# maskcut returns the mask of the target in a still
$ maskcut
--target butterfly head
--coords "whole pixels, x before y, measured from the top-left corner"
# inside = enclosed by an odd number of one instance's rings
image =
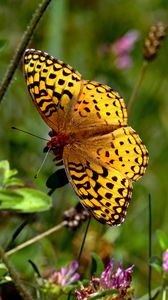
[[[59,160],[62,159],[64,146],[68,144],[69,143],[69,139],[68,136],[62,133],[58,133],[53,130],[49,132],[49,136],[51,137],[50,141],[47,144],[47,148],[56,156],[56,160],[59,159]]]

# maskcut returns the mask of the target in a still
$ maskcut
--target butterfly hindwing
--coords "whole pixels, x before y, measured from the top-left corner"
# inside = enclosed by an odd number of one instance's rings
[[[113,131],[113,132],[102,135],[88,138],[83,144],[78,144],[79,151],[85,151],[87,156],[87,149],[89,149],[89,153],[90,157],[94,158],[100,165],[103,164],[107,167],[112,168],[120,172],[128,178],[135,181],[139,179],[145,172],[148,161],[148,153],[145,146],[143,145],[141,140],[135,131],[130,127],[122,127]]]
[[[119,224],[124,220],[129,202],[130,202],[132,187],[132,181],[138,180],[144,173],[147,165],[148,157],[148,152],[137,134],[131,127],[122,127],[115,130],[111,133],[105,134],[100,136],[90,137],[73,145],[73,146],[68,152],[65,147],[64,158],[64,162],[70,182],[80,199],[82,204],[87,208],[96,219],[104,223],[114,225]]]
[[[76,149],[72,149],[69,151],[67,146],[67,150],[65,147],[64,157],[64,161],[68,177],[81,202],[83,206],[87,208],[90,212],[98,221],[111,225],[116,225],[121,223],[124,221],[128,206],[131,198],[132,190],[132,181],[123,174],[116,170],[112,168],[107,167],[95,162],[93,158],[85,158],[80,152],[76,152]]]

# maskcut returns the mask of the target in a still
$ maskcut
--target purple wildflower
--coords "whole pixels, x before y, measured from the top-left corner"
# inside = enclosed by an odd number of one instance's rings
[[[132,279],[132,275],[133,267],[134,267],[133,265],[125,270],[122,270],[122,265],[121,261],[119,265],[116,270],[116,271],[112,277],[113,284],[113,288],[121,290],[124,290],[130,287]]]
[[[132,63],[132,59],[130,54],[133,48],[136,41],[138,40],[139,36],[139,32],[136,30],[131,30],[116,40],[111,44],[104,44],[100,45],[99,50],[98,48],[99,53],[104,55],[108,54],[108,53],[113,55],[114,63],[118,69],[127,69],[131,67]]]
[[[134,30],[130,31],[129,31],[124,35],[115,41],[112,46],[112,50],[114,54],[119,55],[123,55],[125,53],[129,53],[133,48],[133,47],[139,36],[139,35],[138,31]]]
[[[60,271],[58,272],[54,271],[49,280],[51,283],[59,286],[64,287],[69,285],[78,280],[80,276],[76,271],[78,268],[78,263],[77,261],[73,261],[71,265],[72,266],[68,266],[62,267]]]
[[[120,263],[117,267],[115,271],[114,268],[114,260],[112,259],[109,263],[104,272],[103,271],[100,277],[101,278],[98,278],[92,277],[89,283],[88,287],[81,286],[80,290],[81,291],[75,290],[75,295],[78,300],[82,300],[87,299],[91,296],[97,295],[99,293],[103,291],[113,290],[116,289],[118,293],[120,294],[116,295],[116,299],[125,299],[125,297],[131,285],[132,278],[133,266],[130,267],[124,270],[123,270],[121,261]],[[131,295],[129,298],[131,299]],[[133,291],[130,292],[133,293]]]
[[[100,280],[100,286],[105,289],[109,289],[114,287],[111,286],[111,281],[110,279],[114,265],[114,259],[112,259],[107,266],[105,270],[101,275]]]
[[[134,265],[130,267],[125,270],[122,269],[122,262],[120,262],[120,263],[116,269],[116,271],[113,270],[114,264],[114,260],[111,260],[104,272],[102,274],[100,278],[100,286],[104,289],[116,289],[121,290],[126,289],[131,286],[130,285],[132,280],[132,275],[131,277]]]
[[[130,31],[129,31],[124,35],[113,43],[111,47],[111,50],[115,57],[115,62],[116,66],[120,69],[125,69],[131,67],[132,61],[132,57],[131,59],[130,53],[133,48],[135,43],[138,39],[139,35],[138,31],[134,30]]]
[[[163,262],[162,267],[163,265],[163,271],[166,273],[168,273],[168,248],[163,254]]]
[[[115,60],[115,64],[118,69],[127,69],[131,67],[132,65],[132,59],[129,54],[124,54],[120,56],[117,56]]]

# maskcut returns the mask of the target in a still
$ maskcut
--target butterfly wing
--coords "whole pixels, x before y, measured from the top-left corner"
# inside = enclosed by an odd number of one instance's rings
[[[118,171],[110,167],[107,167],[94,161],[94,158],[90,158],[77,152],[75,148],[67,149],[70,147],[66,147],[64,154],[64,161],[68,178],[72,185],[82,204],[93,216],[96,219],[100,222],[111,225],[115,225],[120,224],[124,221],[129,203],[131,198],[132,190],[132,182],[124,175]]]
[[[88,151],[90,156],[96,159],[100,165],[103,161],[103,164],[107,167],[111,167],[125,175],[128,178],[135,181],[139,179],[145,172],[148,162],[148,152],[146,148],[137,134],[132,128],[127,126],[128,127],[122,127],[117,129],[110,133],[99,136],[91,137],[85,141],[85,149],[89,149]]]
[[[37,50],[32,49],[28,49],[25,53],[24,58],[24,67],[25,77],[29,92],[35,105],[41,116],[48,125],[57,132],[59,130],[63,127],[64,122],[66,118],[66,113],[71,102],[73,98],[78,98],[79,93],[81,89],[81,75],[77,72],[73,70],[73,68],[59,60],[58,60],[44,52]]]
[[[115,225],[120,224],[124,221],[129,203],[131,198],[132,186],[132,181],[138,180],[144,173],[148,160],[148,152],[137,134],[131,127],[122,127],[110,133],[100,136],[91,137],[81,143],[79,142],[71,146],[66,147],[63,156],[67,174],[74,189],[79,197],[81,202],[98,221],[111,225]]]
[[[32,49],[28,49],[25,53],[24,58],[24,67],[25,77],[29,92],[35,105],[41,116],[48,125],[57,132],[64,129],[67,133],[84,129],[105,126],[105,128],[110,125],[113,128],[127,125],[127,114],[124,101],[117,92],[113,91],[110,87],[93,81],[82,80],[80,73],[76,71],[70,66],[44,52]]]
[[[78,130],[87,130],[87,129],[91,130],[100,129],[109,130],[111,131],[119,127],[127,125],[127,113],[124,101],[120,95],[112,89],[106,85],[93,81],[88,81],[84,80],[82,88],[78,98],[76,102],[74,102],[69,113],[68,118],[68,124],[70,124],[70,128],[74,131],[76,127]]]

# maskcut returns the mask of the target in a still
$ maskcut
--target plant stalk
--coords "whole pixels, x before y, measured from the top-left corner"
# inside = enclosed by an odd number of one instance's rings
[[[32,238],[25,242],[10,250],[5,253],[6,256],[9,256],[30,245],[36,242],[53,233],[57,231],[63,227],[67,225],[67,221],[64,221],[62,222],[58,225],[40,234],[39,235]]]
[[[149,237],[149,251],[148,249],[149,253],[148,252],[149,260],[149,264],[148,279],[148,290],[149,300],[151,300],[152,299],[151,294],[151,286],[152,274],[152,270],[150,262],[151,261],[152,251],[152,221],[151,206],[151,196],[149,193],[149,201],[148,199],[149,207],[149,233],[148,231]]]
[[[82,253],[86,239],[86,238],[88,231],[91,219],[91,216],[89,216],[88,222],[86,228],[82,242],[80,250],[77,261],[78,261],[78,264],[80,264],[80,261]]]
[[[52,0],[42,0],[38,7],[34,13],[31,20],[24,33],[16,51],[9,65],[2,81],[0,85],[0,102],[1,102],[11,81],[14,74],[16,70],[24,52],[38,24],[44,13],[51,1]]]
[[[91,216],[89,216],[88,222],[86,227],[84,235],[81,246],[78,256],[77,260],[78,262],[78,264],[80,264],[80,260],[84,246],[86,239],[86,238],[88,231],[91,219]],[[71,292],[72,294],[71,290],[68,295],[67,300],[70,300],[71,296]]]
[[[127,108],[128,113],[128,117],[129,116],[135,102],[137,94],[143,79],[148,65],[148,61],[144,60],[141,68],[140,71],[137,81],[134,88],[128,104],[128,110]]]
[[[0,245],[0,256],[3,262],[7,268],[11,277],[12,278],[17,290],[18,290],[19,293],[24,300],[33,300],[33,299],[29,292],[22,283],[19,277],[19,276],[7,258],[6,253],[5,255],[4,251]]]

